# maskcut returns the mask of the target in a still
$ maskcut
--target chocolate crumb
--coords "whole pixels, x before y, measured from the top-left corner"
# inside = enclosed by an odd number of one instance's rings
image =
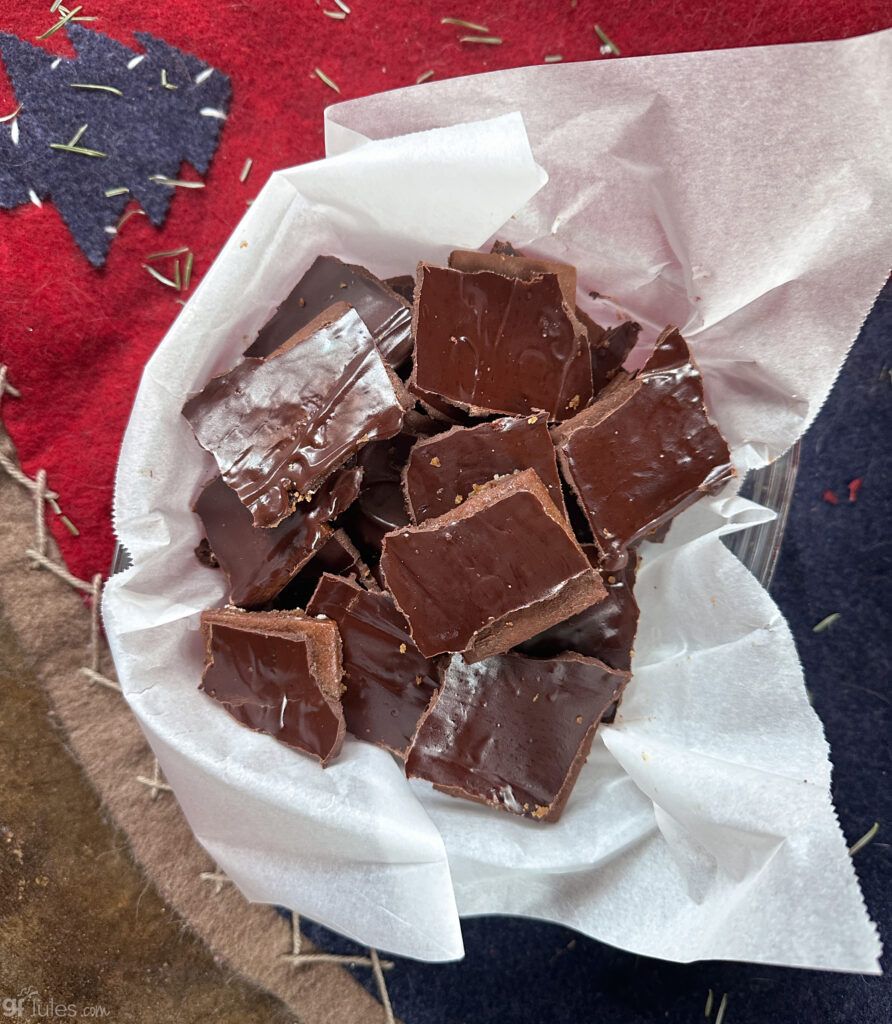
[[[441,464],[439,457],[435,456],[430,461],[430,465],[438,468]]]

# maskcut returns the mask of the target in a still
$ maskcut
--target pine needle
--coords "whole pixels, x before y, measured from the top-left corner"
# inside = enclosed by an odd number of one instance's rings
[[[875,837],[879,830],[879,823],[875,821],[871,828],[859,839],[850,847],[849,852],[850,856],[853,856],[871,842]]]
[[[80,536],[79,531],[77,528],[66,515],[60,513],[60,517],[59,517],[68,530],[75,536]]]
[[[19,105],[13,113],[0,117],[0,123],[4,123],[13,120],[20,112],[22,108],[20,103]]]
[[[176,90],[178,86],[169,82],[167,76],[166,69],[162,68],[160,76],[161,81],[161,85],[166,89],[171,90]]]
[[[491,36],[463,36],[459,38],[459,42],[478,43],[492,45],[501,45],[503,40],[499,37]]]
[[[331,11],[324,8],[323,14],[334,20],[338,20],[345,21],[347,16],[343,11]]]
[[[77,6],[71,10],[68,10],[57,23],[44,33],[35,38],[39,41],[44,40],[48,38],[63,27],[68,21],[72,20],[77,13],[82,10],[82,6]]]
[[[709,988],[704,1011],[704,1017],[708,1019],[711,1017],[713,1006],[714,997],[713,990]]]
[[[205,182],[188,181],[170,178],[163,175],[151,175],[147,180],[172,187],[179,187],[197,189],[201,189],[205,188]]]
[[[187,256],[184,270],[183,285],[182,290],[187,291],[190,284],[192,274],[194,259],[194,255],[192,251],[189,251]]]
[[[177,249],[169,251],[152,253],[145,257],[146,261],[151,261],[164,258],[170,258],[179,256],[189,251],[187,247],[182,247]]]
[[[618,48],[600,27],[597,23],[594,27],[596,33],[604,46],[606,46],[614,55],[619,56],[621,51]]]
[[[827,616],[819,622],[813,627],[813,633],[821,633],[832,625],[841,617],[841,613],[836,612]]]
[[[351,10],[347,4],[341,0],[334,0],[337,6],[346,14],[350,14]]]
[[[80,140],[86,131],[88,126],[87,124],[83,124],[78,130],[75,134],[69,141],[68,146],[75,146]]]
[[[115,196],[129,193],[129,188],[125,187],[117,187],[106,189],[104,192],[105,197],[113,197]]]
[[[240,182],[244,183],[249,175],[252,167],[253,161],[251,157],[247,158],[243,167],[239,178]]]
[[[145,211],[141,209],[133,209],[125,212],[116,224],[115,227],[116,232],[118,232],[125,222],[135,215],[146,215]]]
[[[461,19],[445,17],[441,19],[441,24],[446,25],[452,25],[468,29],[475,32],[488,33],[489,31],[488,27],[473,23]]]
[[[429,69],[418,77],[415,84],[421,84],[426,81],[433,77],[434,73],[434,69]]]
[[[340,94],[340,90],[336,83],[317,66],[314,70],[318,78],[325,84],[335,91]]]
[[[716,1016],[715,1024],[722,1024],[726,1010],[728,1001],[727,992],[722,996]]]
[[[109,155],[103,152],[83,147],[56,143],[51,143],[48,147],[56,150],[78,154],[98,158],[105,158]]]
[[[544,63],[555,63],[563,61],[563,55],[548,55],[544,57]]]
[[[70,87],[80,89],[105,91],[121,97],[123,96],[123,92],[114,87],[100,84],[76,83],[70,83]]]
[[[151,276],[162,284],[176,290],[179,290],[176,282],[166,277],[147,264],[140,264]]]

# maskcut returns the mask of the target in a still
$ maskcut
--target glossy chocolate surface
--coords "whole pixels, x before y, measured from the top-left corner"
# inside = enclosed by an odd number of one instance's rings
[[[469,663],[506,650],[605,597],[603,585],[534,471],[527,470],[484,487],[449,512],[415,527],[405,528],[387,535],[383,540],[381,566],[386,584],[410,624],[413,640],[427,658],[446,652],[463,652]]]
[[[591,406],[553,431],[564,476],[575,491],[608,568],[619,568],[625,563],[627,548],[702,496],[715,491],[734,475],[728,446],[706,412],[701,374],[677,328],[667,328],[660,336],[653,354],[639,373],[627,381],[616,382]]]
[[[323,765],[341,749],[346,728],[340,704],[341,669],[337,628],[331,621],[308,618],[301,613],[251,612],[223,609],[202,613],[201,622],[206,645],[206,664],[200,688],[223,706],[240,723],[318,758]]]
[[[307,609],[310,615],[324,614],[337,623],[341,637],[345,687],[342,700],[347,729],[357,737],[382,746],[404,758],[420,720],[439,685],[439,672],[436,663],[422,656],[411,639],[408,624],[387,593],[370,593],[353,583],[331,575],[323,575]]]
[[[333,256],[319,256],[259,333],[254,343],[246,350],[245,355],[255,357],[267,356],[334,303],[343,302],[353,306],[371,333],[384,359],[395,369],[411,355],[412,344],[410,304],[385,282],[381,281],[364,268],[344,263]]]
[[[436,788],[530,818],[556,822],[589,752],[594,733],[604,711],[613,703],[628,679],[628,673],[617,672],[597,661],[570,653],[543,661],[509,652],[468,666],[458,655],[451,659],[432,709],[423,720],[407,761],[407,775],[432,781]]]
[[[589,332],[594,391],[596,395],[612,381],[635,346],[641,326],[633,321],[625,321],[616,326],[602,331],[599,337],[593,337],[591,329]]]
[[[456,250],[450,253],[448,263],[449,267],[467,273],[482,271],[490,271],[509,278],[514,278],[527,282],[533,281],[545,274],[552,274],[557,276],[565,303],[570,309],[574,309],[576,301],[577,277],[577,268],[569,264],[526,256],[516,251],[510,252],[494,248],[490,253],[484,253],[473,250]]]
[[[566,651],[573,651],[585,656],[598,659],[616,670],[629,671],[638,623],[639,609],[633,591],[638,561],[637,554],[633,551],[626,566],[613,572],[602,570],[600,574],[606,589],[606,597],[601,601],[517,646],[517,650],[527,655],[538,657],[552,657]],[[582,546],[593,567],[598,568],[600,553],[592,544]]]
[[[290,514],[298,502],[308,499],[327,477],[368,441],[394,436],[400,429],[404,411],[390,375],[365,325],[354,310],[342,304],[331,308],[265,359],[246,358],[232,370],[216,377],[182,409],[200,444],[213,453],[224,479],[252,513],[255,527],[274,527]]]
[[[586,406],[592,394],[591,362],[585,328],[573,317],[572,310],[564,301],[557,275],[545,274],[527,282],[486,271],[467,273],[421,263],[414,318],[415,364],[410,382],[476,414],[528,415],[544,411],[551,420],[563,420]]]
[[[457,495],[465,499],[479,486],[497,477],[509,475],[519,470],[533,469],[546,488],[553,503],[564,513],[563,499],[554,446],[544,417],[504,418],[469,428],[457,427],[436,436],[418,441],[409,453],[403,477],[407,507],[414,523],[438,516],[453,509]]]
[[[339,528],[330,533],[326,540],[288,584],[271,602],[272,608],[285,610],[304,609],[309,601],[322,574],[326,573],[351,579],[377,589],[369,569],[362,559],[360,553],[344,530]]]
[[[193,508],[202,520],[210,549],[229,580],[229,603],[244,608],[254,608],[264,605],[277,595],[325,543],[333,532],[328,522],[343,513],[359,494],[362,469],[354,468],[337,471],[328,478],[310,500],[272,529],[254,527],[251,514],[221,476],[217,476],[201,492]]]

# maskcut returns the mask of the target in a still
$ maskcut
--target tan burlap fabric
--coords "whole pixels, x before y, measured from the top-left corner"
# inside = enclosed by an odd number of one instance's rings
[[[123,697],[101,681],[115,675],[104,639],[91,652],[91,601],[47,565],[62,564],[51,540],[37,534],[35,482],[11,478],[9,459],[15,456],[7,436],[0,432],[0,452],[7,456],[5,470],[0,464],[0,605],[6,625],[31,674],[44,686],[62,729],[55,742],[68,744],[101,799],[102,806],[126,834],[132,854],[173,912],[213,950],[215,959],[283,1001],[282,1011],[305,1024],[372,1024],[389,1019],[386,1010],[340,965],[311,960],[312,949],[298,943],[302,957],[295,962],[292,926],[270,907],[248,904],[196,843],[172,793],[166,788],[150,750]],[[372,951],[363,968],[380,977]],[[27,777],[3,781],[0,790],[7,785],[28,786]],[[16,907],[3,908],[7,920],[15,921]],[[33,794],[36,815],[41,798],[38,786]],[[43,546],[46,562],[35,566]]]

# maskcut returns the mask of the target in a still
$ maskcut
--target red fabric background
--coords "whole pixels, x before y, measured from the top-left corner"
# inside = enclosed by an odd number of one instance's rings
[[[441,78],[541,62],[546,54],[562,54],[565,60],[618,59],[600,56],[596,20],[626,56],[839,38],[880,30],[892,24],[889,0],[821,0],[737,0],[650,4],[622,0],[564,0],[542,4],[510,0],[467,0],[463,3],[347,0],[353,11],[344,22],[326,18],[322,9],[337,10],[334,0],[210,4],[203,0],[161,0],[145,6],[85,0],[82,14],[99,18],[87,24],[138,50],[132,31],[147,31],[217,67],[232,78],[233,96],[227,121],[203,191],[178,192],[163,230],[157,232],[141,217],[131,217],[114,242],[104,269],[91,269],[50,201],[41,210],[30,205],[0,214],[0,360],[23,397],[3,399],[3,419],[29,476],[43,467],[64,511],[81,531],[75,538],[53,514],[48,520],[68,565],[81,579],[109,569],[114,543],[109,520],[116,458],[143,365],[179,311],[176,293],[152,280],[139,266],[149,252],[188,246],[196,253],[194,281],[198,281],[270,172],[323,156],[322,110],[339,98],[312,73],[317,65],[338,83],[344,99],[412,84],[429,67]],[[48,4],[4,0],[0,28],[32,41],[55,21]],[[500,46],[459,44],[460,29],[439,24],[444,15],[482,23],[505,42]],[[17,106],[7,77],[0,70],[0,117]],[[56,55],[75,56],[61,31],[40,45]],[[247,157],[254,159],[251,174],[244,185],[238,178]]]

